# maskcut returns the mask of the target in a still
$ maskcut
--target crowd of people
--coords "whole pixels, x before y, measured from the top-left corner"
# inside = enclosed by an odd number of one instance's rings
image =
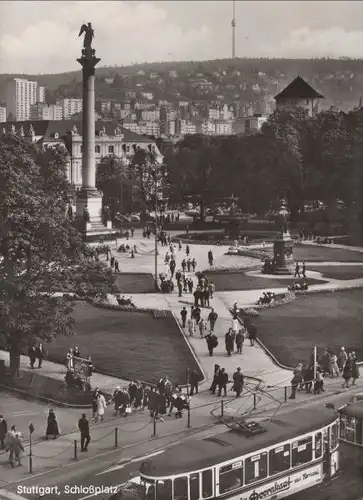
[[[337,378],[342,377],[343,381],[342,388],[348,388],[351,381],[354,386],[360,375],[357,357],[355,351],[347,353],[343,345],[337,355],[333,350],[326,348],[320,359],[316,360],[315,369],[314,368],[314,355],[312,355],[308,363],[299,363],[293,373],[293,377],[291,381],[291,392],[290,399],[295,399],[297,391],[305,391],[306,393],[319,394],[324,391],[324,377]]]

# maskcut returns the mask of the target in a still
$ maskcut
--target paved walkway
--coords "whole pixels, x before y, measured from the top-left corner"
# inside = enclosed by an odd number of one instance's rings
[[[224,336],[231,324],[231,316],[229,310],[235,301],[241,306],[253,306],[262,294],[262,290],[221,292],[217,290],[211,304],[218,315],[215,332],[219,338],[219,344],[212,357],[208,356],[206,341],[200,337],[198,332],[195,337],[185,337],[190,349],[197,359],[205,375],[205,381],[201,385],[199,394],[192,397],[191,406],[191,427],[212,423],[221,412],[221,398],[211,395],[208,390],[215,363],[225,368],[230,377],[239,365],[244,374],[261,380],[261,383],[252,380],[248,383],[242,399],[235,399],[228,393],[224,406],[225,415],[234,416],[248,414],[255,408],[255,412],[270,410],[274,411],[282,405],[290,392],[284,388],[289,385],[292,371],[279,368],[259,346],[251,347],[246,340],[242,355],[233,354],[229,359],[224,350]],[[93,443],[98,442],[100,446],[94,446],[95,453],[112,447],[115,425],[121,426],[122,444],[149,438],[152,433],[152,426],[149,415],[138,412],[127,419],[112,419],[112,408],[106,410],[106,421],[93,427]],[[39,467],[46,469],[69,462],[74,439],[78,439],[78,432],[74,433],[80,410],[57,410],[63,435],[57,440],[38,444],[35,452]],[[141,237],[141,231],[135,231],[135,237],[130,239],[128,243],[136,245],[137,251],[134,258],[127,254],[117,252],[117,244],[111,244],[113,255],[118,259],[121,272],[154,272],[155,268],[154,243],[153,239],[147,240]],[[228,248],[222,246],[190,245],[191,254],[197,261],[197,270],[209,269],[207,254],[210,247],[214,253],[214,269],[252,267],[259,264],[259,260],[241,256],[224,255]],[[180,320],[180,311],[183,305],[192,306],[192,298],[189,293],[180,298],[175,290],[172,294],[132,294],[132,300],[138,307],[168,309],[172,311],[176,318]],[[117,385],[127,385],[127,381],[95,373],[92,378],[93,387],[97,386],[110,394]],[[312,285],[309,289],[336,289],[363,286],[363,279],[349,280],[334,280],[326,278],[327,284]],[[157,424],[159,435],[185,431],[186,421],[167,418]],[[64,366],[46,361],[41,370],[43,374],[63,381],[66,371]],[[326,394],[335,394],[342,391],[340,379],[326,379]],[[167,272],[163,257],[168,247],[163,248],[159,246],[159,254],[157,258],[157,272]],[[297,400],[293,401],[287,399],[286,403],[296,405],[320,396],[298,394]],[[21,366],[22,370],[30,370],[28,358],[21,356]],[[44,425],[45,415],[36,427],[42,430],[36,433],[35,439],[40,439]],[[177,252],[177,269],[185,255],[185,244],[183,250]],[[0,409],[11,424],[11,415],[6,415],[6,407]],[[202,309],[202,317],[207,318],[210,309]],[[8,354],[0,350],[0,359],[8,359]],[[308,271],[308,276],[317,277],[320,273]],[[116,303],[114,296],[108,296],[110,303]],[[286,286],[273,292],[286,291]],[[264,275],[267,289],[269,277]],[[195,281],[194,272],[188,275]],[[248,271],[251,275],[257,271]],[[0,482],[2,472],[0,468]]]

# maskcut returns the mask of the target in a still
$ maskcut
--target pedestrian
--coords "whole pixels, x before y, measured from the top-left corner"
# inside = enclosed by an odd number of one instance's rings
[[[197,264],[196,260],[193,256],[193,258],[191,262],[192,270],[194,273],[197,265]]]
[[[204,304],[205,307],[209,308],[210,306],[210,294],[208,286],[205,286],[203,294]]]
[[[359,378],[360,374],[359,367],[357,363],[357,359],[356,354],[355,352],[352,352],[352,385],[355,385],[356,380]]]
[[[300,278],[300,269],[299,262],[296,262],[295,267],[294,279],[295,278],[297,277]]]
[[[215,311],[213,307],[211,310],[211,311],[208,316],[208,320],[210,324],[210,331],[213,332],[214,332],[214,330],[215,324],[218,318],[218,314]]]
[[[296,392],[299,385],[302,381],[302,377],[301,372],[299,372],[295,370],[294,373],[294,375],[291,381],[291,394],[289,398],[290,399],[296,399]]]
[[[205,338],[207,343],[208,351],[210,356],[213,356],[213,351],[218,345],[218,340],[216,335],[212,332],[210,332]]]
[[[338,365],[341,373],[343,370],[345,365],[348,358],[347,354],[345,350],[344,346],[342,346],[338,357]]]
[[[218,380],[220,368],[221,367],[217,364],[215,364],[214,367],[214,372],[211,387],[210,385],[209,391],[213,394],[215,394],[215,391],[217,387]]]
[[[208,261],[210,266],[213,266],[213,254],[211,250],[211,248],[208,252]]]
[[[218,376],[218,396],[221,396],[222,389],[224,393],[224,398],[225,396],[226,398],[227,394],[228,374],[226,373],[224,368],[221,368],[220,372]]]
[[[74,367],[73,350],[74,349],[70,348],[69,349],[66,356],[66,360],[67,370],[69,371],[73,371]]]
[[[177,283],[179,295],[179,297],[182,297],[183,285],[181,280],[180,279]]]
[[[213,299],[213,296],[215,291],[215,287],[214,283],[210,281],[208,285],[209,290],[210,298]]]
[[[33,345],[29,347],[28,354],[30,362],[30,365],[31,369],[34,369],[34,365],[36,360],[36,347]]]
[[[0,449],[3,450],[5,449],[5,441],[8,430],[7,423],[3,417],[3,415],[0,415]]]
[[[339,377],[338,359],[336,355],[332,352],[330,356],[330,374],[332,377],[337,376],[335,377]]]
[[[186,307],[184,306],[181,311],[180,313],[182,322],[182,328],[185,328],[186,324],[187,312]]]
[[[196,323],[194,318],[189,318],[188,321],[188,332],[190,337],[193,337],[196,329]]]
[[[186,246],[186,254],[188,258],[190,253],[190,248],[188,243]]]
[[[114,409],[115,411],[114,416],[117,416],[122,405],[123,395],[120,386],[117,386],[116,389],[113,394],[112,400],[114,403]]]
[[[175,260],[172,259],[170,262],[169,266],[171,275],[171,278],[173,278],[176,266]]]
[[[250,344],[251,346],[255,346],[255,342],[257,339],[258,334],[257,329],[257,328],[254,323],[251,323],[249,330],[249,334]]]
[[[191,370],[189,374],[190,392],[190,396],[193,396],[195,391],[195,394],[198,394],[199,384],[199,376],[198,372],[194,369],[192,370]]]
[[[236,342],[237,354],[242,354],[243,345],[245,337],[243,329],[240,329],[237,334],[236,337]]]
[[[203,338],[204,338],[207,332],[207,325],[204,319],[203,318],[199,321],[198,328],[199,326],[200,337]]]
[[[305,278],[306,278],[306,265],[305,261],[303,262],[302,263],[302,277]]]
[[[233,332],[231,327],[225,335],[225,348],[228,356],[230,357],[233,350],[234,345]]]
[[[349,386],[349,382],[352,376],[352,371],[353,363],[351,353],[349,353],[348,356],[347,360],[343,369],[343,376],[344,382],[342,386],[344,388],[348,388]]]
[[[183,259],[181,263],[182,271],[185,273],[187,265],[187,264],[185,259]]]
[[[14,468],[14,463],[18,462],[18,466],[21,466],[21,452],[24,452],[24,448],[22,442],[21,437],[19,433],[15,433],[15,435],[12,439],[10,443],[10,452],[9,461],[11,465],[12,468]]]
[[[114,256],[111,256],[110,263],[110,267],[113,269],[115,261],[115,260]]]
[[[169,264],[170,258],[169,252],[166,252],[164,262],[165,264]]]
[[[186,263],[187,267],[187,271],[190,272],[191,272],[191,262],[192,262],[190,258],[188,258]]]
[[[135,228],[132,226],[131,229],[131,237],[135,236],[134,235]]]
[[[305,387],[305,392],[307,393],[311,393],[314,377],[314,367],[315,366],[306,364],[303,366],[302,373],[303,380]]]
[[[126,230],[125,235],[127,240],[129,240],[129,232],[130,231]]]
[[[234,373],[233,378],[233,386],[232,391],[233,389],[236,393],[236,397],[240,397],[241,394],[243,389],[244,383],[244,377],[242,373],[241,374],[241,369],[242,368],[238,367],[236,372]]]
[[[38,368],[40,369],[42,365],[42,363],[45,357],[45,351],[44,347],[42,343],[41,343],[37,346],[36,351],[36,356],[38,360]]]
[[[324,392],[324,382],[323,371],[321,367],[317,365],[316,370],[316,375],[314,387],[314,394],[320,394],[320,392]]]
[[[83,413],[81,418],[79,419],[78,423],[78,427],[80,431],[81,452],[85,452],[88,451],[88,446],[90,442],[91,439],[89,427],[89,422],[85,413]]]
[[[183,250],[182,249],[182,241],[180,240],[179,239],[178,246],[179,251]]]
[[[96,423],[97,421],[97,417],[98,401],[99,389],[100,388],[96,387],[93,393],[92,404],[92,421],[93,419]]]
[[[47,419],[47,423],[46,432],[45,434],[48,441],[49,437],[53,437],[53,439],[55,439],[60,435],[60,431],[57,420],[56,415],[53,409],[49,409],[49,413]]]
[[[119,265],[118,260],[115,259],[114,268],[115,266],[115,272],[117,272],[118,274],[119,270]]]
[[[198,306],[193,309],[193,314],[197,325],[199,324],[201,317],[201,310],[199,306]]]

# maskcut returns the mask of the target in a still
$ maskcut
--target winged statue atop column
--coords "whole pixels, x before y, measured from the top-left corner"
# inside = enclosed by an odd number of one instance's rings
[[[84,51],[87,52],[92,51],[92,41],[94,37],[94,31],[90,22],[87,25],[85,24],[82,25],[79,33],[79,38],[83,33],[84,35],[84,39],[83,43]]]

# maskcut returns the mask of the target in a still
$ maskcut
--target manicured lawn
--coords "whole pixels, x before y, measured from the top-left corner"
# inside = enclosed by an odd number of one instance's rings
[[[138,293],[150,293],[154,292],[154,280],[152,274],[119,273],[114,276],[116,276],[116,284],[121,293],[127,294]]]
[[[363,253],[353,250],[349,250],[311,245],[295,244],[293,249],[294,259],[298,261],[321,262],[363,262]],[[253,249],[245,251],[247,255],[255,256],[260,259],[263,254],[259,251],[255,251]],[[264,255],[273,255],[273,252],[268,250],[263,252]]]
[[[169,376],[174,383],[185,383],[187,367],[200,371],[173,317],[169,316],[164,319],[155,319],[151,313],[110,310],[95,307],[86,303],[78,302],[75,307],[73,315],[77,322],[75,327],[76,335],[71,337],[59,337],[47,346],[49,357],[53,361],[64,363],[67,350],[75,345],[79,346],[82,356],[92,356],[96,370],[116,376],[139,379],[149,382],[156,382],[160,377]]]
[[[214,283],[217,291],[251,290],[260,289],[286,288],[295,281],[292,277],[288,279],[270,278],[264,278],[262,274],[259,276],[248,276],[241,272],[221,272],[211,273],[205,272],[206,277]],[[326,281],[313,279],[308,278],[308,285],[326,283]]]
[[[294,301],[283,306],[261,311],[260,316],[253,319],[257,327],[260,339],[269,349],[281,363],[287,366],[295,366],[299,362],[308,361],[315,344],[318,348],[320,355],[324,348],[328,347],[338,353],[343,344],[347,351],[356,351],[359,359],[363,360],[363,290],[358,290],[349,290],[331,293],[322,293],[297,297]]]
[[[361,278],[363,277],[363,263],[362,266],[353,266],[345,265],[333,266],[329,266],[309,265],[308,270],[321,272],[324,277],[334,279],[347,280]]]

